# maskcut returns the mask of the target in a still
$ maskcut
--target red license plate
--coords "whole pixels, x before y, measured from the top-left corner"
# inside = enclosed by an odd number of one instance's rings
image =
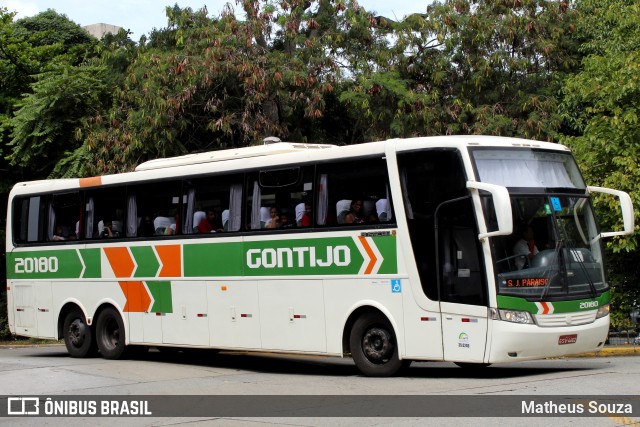
[[[573,344],[576,343],[577,339],[577,334],[572,334],[570,335],[563,335],[559,337],[558,342],[559,345]]]

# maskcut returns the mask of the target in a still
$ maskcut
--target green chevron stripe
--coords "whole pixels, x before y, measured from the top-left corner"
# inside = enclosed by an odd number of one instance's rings
[[[146,246],[137,246],[129,248],[135,260],[137,267],[133,277],[139,278],[142,277],[156,277],[160,266],[158,259],[152,247]]]

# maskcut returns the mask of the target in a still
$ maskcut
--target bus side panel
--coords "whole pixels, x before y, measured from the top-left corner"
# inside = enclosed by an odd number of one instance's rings
[[[207,317],[207,292],[204,281],[173,281],[170,283],[171,291],[170,295],[171,304],[165,304],[165,311],[162,316],[163,344],[177,344],[205,346],[209,346],[209,323]]]
[[[260,330],[260,323],[261,317],[258,296],[258,281],[216,281],[207,283],[209,310],[209,336],[211,346],[217,348],[262,349]]]
[[[37,320],[36,322],[35,295],[37,282],[21,281],[12,285],[13,303],[13,307],[15,323],[15,331],[17,335],[22,336],[37,337]]]
[[[53,339],[57,339],[56,322],[54,318],[55,311],[53,306],[52,283],[47,281],[36,283],[35,301],[36,305],[36,313],[37,333],[39,338]]]
[[[261,280],[258,287],[259,293],[261,320],[261,333],[263,349],[270,350],[287,350],[315,352],[326,352],[326,334],[323,284],[322,280],[284,279],[280,280]]]
[[[404,304],[404,323],[405,327],[404,331],[405,337],[405,351],[404,358],[420,360],[443,360],[442,331],[442,317],[439,311],[437,302],[431,302],[434,306],[434,310],[425,310],[418,306],[411,291],[410,285],[420,286],[419,282],[410,283],[408,279],[402,281],[403,288]]]
[[[127,326],[127,339],[129,343],[140,344],[161,344],[163,339],[162,328],[162,312],[163,308],[162,299],[162,293],[157,291],[156,282],[132,281],[118,281],[119,292],[115,295],[121,295],[125,298],[122,305],[123,317]],[[160,282],[164,288],[170,286],[170,282]]]
[[[56,339],[56,324],[54,320],[54,314],[52,296],[52,283],[49,281],[20,281],[11,285],[12,292],[10,295],[13,300],[8,308],[13,312],[14,328],[17,335],[52,339]]]

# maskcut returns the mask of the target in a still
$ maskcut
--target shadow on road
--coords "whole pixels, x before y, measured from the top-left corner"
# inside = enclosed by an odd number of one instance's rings
[[[178,364],[264,373],[281,373],[295,375],[316,375],[341,377],[362,375],[355,366],[350,358],[258,353],[190,349],[164,348],[160,351],[153,348],[148,352],[134,355],[129,359],[161,364]],[[583,359],[557,359],[557,364],[552,360],[496,365],[488,367],[469,367],[461,368],[450,362],[413,362],[409,368],[402,371],[399,376],[408,378],[459,379],[498,379],[528,377],[558,372],[586,372],[599,368],[601,361],[590,362]],[[61,351],[38,352],[30,357],[45,357],[66,358],[70,356],[62,349]],[[121,361],[113,361],[110,363],[124,363]]]

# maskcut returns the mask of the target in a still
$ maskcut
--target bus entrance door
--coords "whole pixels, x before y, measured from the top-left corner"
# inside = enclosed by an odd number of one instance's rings
[[[486,280],[481,261],[481,251],[471,198],[466,197],[443,203],[438,209],[436,226],[437,234],[439,277],[439,294],[442,317],[442,327],[444,359],[457,362],[482,363],[484,358],[488,326]]]

